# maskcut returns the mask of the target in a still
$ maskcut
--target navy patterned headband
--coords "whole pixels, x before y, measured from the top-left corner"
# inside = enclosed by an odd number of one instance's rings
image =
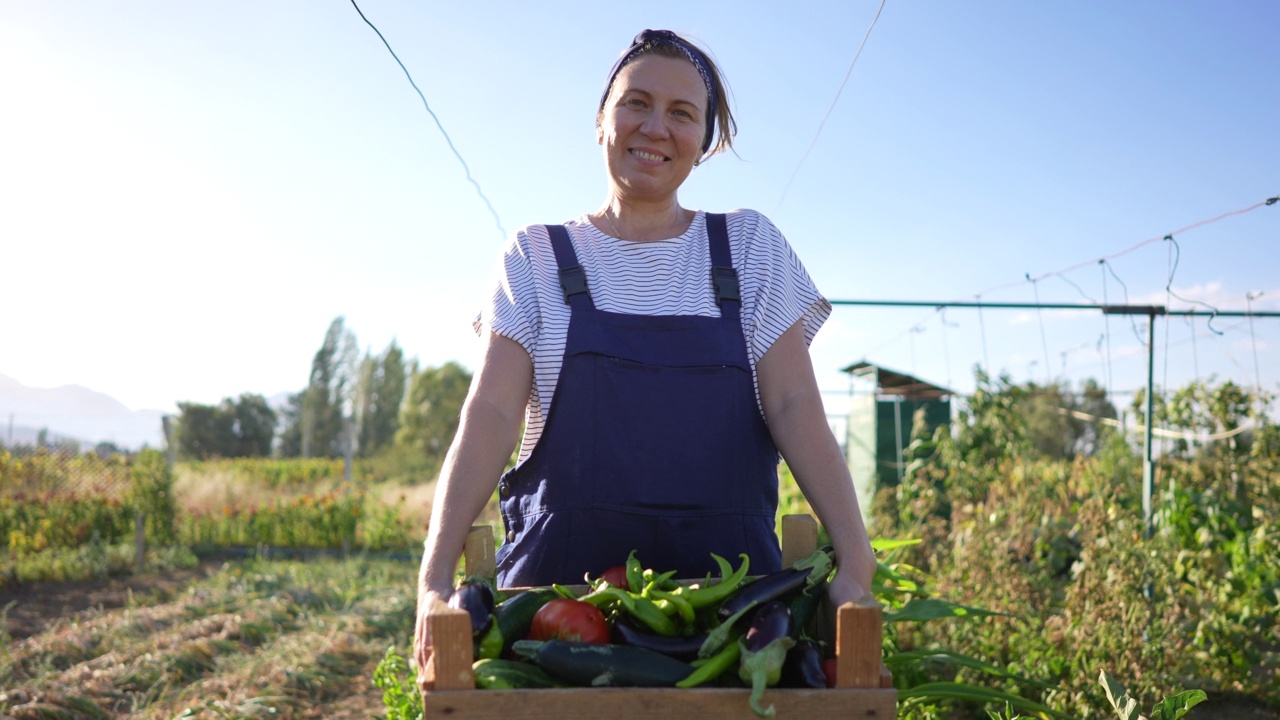
[[[599,111],[603,110],[617,76],[622,69],[645,50],[664,45],[675,47],[694,65],[706,85],[708,97],[705,134],[702,152],[706,153],[710,147],[714,133],[715,120],[718,110],[718,99],[708,59],[702,52],[671,31],[646,29],[635,37],[632,44],[619,58],[611,70],[600,101]]]

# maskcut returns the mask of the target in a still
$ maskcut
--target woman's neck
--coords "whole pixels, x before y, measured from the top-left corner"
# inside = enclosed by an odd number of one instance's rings
[[[667,201],[659,203],[642,203],[626,202],[614,196],[608,199],[603,207],[590,217],[594,224],[604,232],[620,239],[631,241],[650,241],[667,239],[680,236],[687,230],[695,215],[694,211],[682,208],[674,197]]]

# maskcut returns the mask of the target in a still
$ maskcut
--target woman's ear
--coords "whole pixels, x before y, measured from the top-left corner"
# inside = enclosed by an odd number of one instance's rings
[[[596,128],[597,140],[597,144],[603,145],[603,129],[601,125],[597,124]]]

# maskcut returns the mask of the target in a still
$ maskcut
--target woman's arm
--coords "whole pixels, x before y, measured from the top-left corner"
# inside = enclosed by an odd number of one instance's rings
[[[829,589],[832,600],[838,604],[859,600],[869,595],[876,564],[846,461],[828,424],[800,321],[783,333],[757,363],[757,375],[763,408],[774,441],[820,521],[829,533],[836,554],[839,569]]]
[[[430,641],[427,623],[427,612],[435,601],[446,600],[452,593],[456,568],[470,527],[489,500],[516,443],[532,384],[532,362],[524,346],[490,331],[480,368],[474,378],[462,409],[459,427],[444,461],[437,483],[419,578],[417,618],[414,645],[414,654],[420,676],[430,658]]]

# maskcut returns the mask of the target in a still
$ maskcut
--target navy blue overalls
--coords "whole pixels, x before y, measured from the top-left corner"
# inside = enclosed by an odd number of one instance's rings
[[[647,316],[606,312],[596,309],[565,227],[548,225],[566,300],[572,306],[563,363],[542,436],[527,459],[502,477],[499,484],[502,514],[508,533],[496,556],[499,586],[512,587],[583,582],[584,572],[594,577],[607,568],[625,563],[632,549],[644,567],[690,579],[719,573],[710,552],[737,562],[738,553],[749,554],[753,574],[778,570],[781,560],[775,529],[778,453],[757,404],[740,316],[740,299],[723,215],[707,215],[709,250],[721,316]]]

